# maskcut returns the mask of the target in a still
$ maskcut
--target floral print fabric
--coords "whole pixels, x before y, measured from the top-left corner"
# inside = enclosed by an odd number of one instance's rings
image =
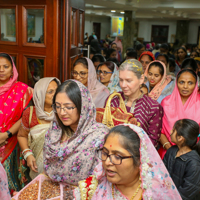
[[[77,81],[75,81],[79,87],[81,92],[82,100],[81,112],[79,121],[77,129],[73,136],[67,141],[61,144],[60,140],[62,134],[61,129],[55,119],[51,127],[46,134],[45,138],[44,151],[44,168],[48,176],[53,180],[58,182],[62,182],[70,184],[77,185],[79,181],[87,178],[93,171],[95,166],[98,164],[99,160],[95,155],[95,150],[103,146],[104,139],[105,135],[109,132],[108,128],[104,125],[96,122],[96,109],[91,96],[88,90],[84,85]]]
[[[182,200],[170,176],[161,159],[146,133],[145,133],[143,129],[134,125],[126,124],[124,126],[128,126],[136,132],[140,138],[140,163],[141,161],[140,170],[140,175],[142,183],[141,186],[143,190],[143,200]],[[100,162],[94,170],[94,174],[99,182],[99,184],[91,200],[96,200],[113,199],[112,194],[112,183],[108,182],[106,178],[105,171],[103,170],[102,163]],[[115,186],[114,191],[114,198],[118,200],[126,200],[129,198],[125,197]],[[80,199],[80,190],[77,188],[74,192],[75,199],[78,200]]]
[[[0,199],[5,200],[10,200],[11,198],[9,191],[8,186],[7,176],[5,171],[1,163],[0,164]]]
[[[115,65],[113,73],[110,79],[110,81],[108,85],[108,89],[109,89],[111,95],[114,91],[118,92],[122,91],[120,87],[119,86],[119,73],[117,65],[114,63],[113,64]]]

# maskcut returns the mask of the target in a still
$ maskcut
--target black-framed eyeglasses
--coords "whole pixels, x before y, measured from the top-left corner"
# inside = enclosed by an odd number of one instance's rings
[[[53,104],[52,107],[54,112],[56,113],[60,113],[62,109],[63,109],[63,110],[65,113],[70,112],[77,107],[71,107],[73,106],[69,107],[71,106],[66,106],[62,108],[62,107],[55,104]]]
[[[132,156],[123,156],[123,157],[118,155],[112,154],[109,155],[109,154],[104,151],[102,150],[104,149],[101,149],[97,150],[98,157],[103,161],[106,161],[109,156],[109,158],[111,163],[115,165],[119,165],[121,164],[123,159],[132,158],[134,157]]]
[[[106,76],[108,74],[113,74],[113,72],[109,72],[100,70],[97,70],[97,73],[98,75],[103,74],[101,75]]]
[[[78,73],[77,71],[72,71],[71,73],[73,77],[77,77],[78,75],[82,78],[85,78],[88,73],[89,72],[82,72],[82,71]]]

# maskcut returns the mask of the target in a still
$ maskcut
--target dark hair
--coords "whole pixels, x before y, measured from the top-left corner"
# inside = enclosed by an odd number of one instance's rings
[[[166,50],[169,50],[169,47],[167,43],[162,43],[164,44],[161,44],[160,48],[162,48]]]
[[[113,52],[116,52],[116,50],[111,48],[112,49],[108,49],[106,58],[108,59]]]
[[[78,63],[79,65],[79,63],[84,65],[84,68],[85,66],[88,70],[88,63],[86,58],[82,57],[80,58],[78,58],[75,62],[73,66],[73,69]]]
[[[171,66],[176,67],[176,63],[174,59],[173,58],[169,58],[169,68]]]
[[[182,61],[181,69],[191,69],[195,71],[196,72],[198,68],[196,61],[192,58],[187,58],[185,59],[184,59],[183,63]]]
[[[89,46],[90,45],[92,40],[95,38],[91,35],[90,34],[88,41]]]
[[[146,55],[147,56],[149,57],[150,61],[153,61],[153,58],[148,54],[142,54],[144,55],[140,54],[142,55],[140,58],[140,62],[142,58],[142,57]]]
[[[55,104],[56,97],[58,93],[65,93],[69,98],[75,105],[80,116],[81,112],[82,104],[81,93],[81,92],[76,82],[71,80],[67,80],[60,85],[58,87],[53,98],[53,104]],[[69,127],[65,126],[59,118],[57,114],[56,112],[55,115],[57,119],[59,126],[61,127],[63,135],[66,131],[66,129],[69,129]]]
[[[135,51],[130,51],[126,54],[128,58],[129,57],[132,58],[137,59],[137,52]]]
[[[9,55],[5,53],[0,53],[0,57],[2,57],[6,59],[10,62],[12,67],[13,67],[13,63],[10,55]]]
[[[196,80],[197,82],[197,74],[195,73],[196,72],[190,69],[187,68],[183,69],[178,73],[177,77],[176,81],[177,79],[177,83],[180,77],[183,73],[187,72],[191,73]]]
[[[148,91],[148,88],[146,84],[142,83],[140,87],[141,88],[146,88]]]
[[[116,58],[109,58],[105,61],[109,61],[114,62],[118,67],[119,65],[120,64]]]
[[[128,50],[128,52],[133,51],[135,51],[135,49],[130,47],[126,49],[126,53]]]
[[[184,47],[180,47],[177,49],[177,55],[178,53],[178,52],[181,48],[186,54],[185,58],[187,58],[187,51]],[[179,57],[177,56],[178,61],[179,61]]]
[[[190,55],[194,52],[198,55],[195,57],[199,57],[199,53],[198,52],[194,50],[195,51],[191,51]]]
[[[139,166],[140,164],[140,139],[136,132],[132,130],[129,126],[119,125],[120,126],[113,127],[105,137],[105,142],[103,143],[106,143],[107,138],[111,135],[119,135],[123,138],[121,139],[120,137],[120,142],[124,149],[126,149],[133,157],[134,165]]]
[[[93,39],[90,44],[92,48],[94,48],[96,52],[96,53],[101,54],[101,50],[100,45],[97,39]]]
[[[167,62],[168,63],[169,63],[169,59],[168,55],[164,54],[162,54],[160,53],[156,58],[157,61],[158,59],[158,57],[163,56],[164,56]]]
[[[200,140],[197,144],[197,140],[199,133],[199,127],[198,123],[190,119],[183,119],[176,121],[176,122],[173,128],[173,132],[174,131],[176,130],[177,134],[177,136],[183,136],[185,140],[184,144],[181,146],[187,146],[191,148],[192,150],[196,150],[200,156]]]
[[[136,51],[138,51],[144,47],[146,47],[142,44],[138,44],[136,47]]]
[[[107,61],[102,63],[97,67],[99,68],[101,66],[106,65],[108,69],[112,71],[113,72],[115,67],[114,63],[111,61]]]
[[[162,77],[164,74],[164,69],[163,65],[159,62],[157,61],[152,62],[149,66],[148,73],[152,66],[153,67],[154,66],[159,68],[159,72],[161,75]]]
[[[116,45],[117,47],[117,44],[116,43],[112,43],[111,46],[112,49],[112,45]]]
[[[194,51],[194,48],[199,46],[196,44],[192,44],[191,47],[191,52]]]
[[[99,63],[105,62],[105,58],[100,54],[97,54],[92,57],[92,61],[93,63],[96,62],[101,62]]]

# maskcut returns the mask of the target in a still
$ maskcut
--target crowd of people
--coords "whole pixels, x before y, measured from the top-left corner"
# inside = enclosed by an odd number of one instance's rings
[[[200,64],[199,50],[195,45],[189,54],[184,45],[172,52],[168,44],[156,45],[146,45],[140,44],[133,48],[128,48],[124,53],[122,42],[117,36],[113,42],[108,35],[101,45],[94,33],[85,39],[91,46],[90,58],[83,57],[76,60],[71,71],[72,79],[61,82],[55,77],[41,78],[32,89],[24,83],[17,81],[18,73],[11,56],[5,53],[0,53],[0,99],[1,103],[0,114],[0,155],[1,159],[0,170],[0,199],[9,199],[41,173],[45,174],[53,181],[69,185],[72,191],[69,195],[70,199],[86,199],[99,200],[103,199],[132,200],[196,200],[200,199],[200,144],[199,140],[200,108],[200,95],[199,86]],[[105,124],[96,122],[96,108],[104,108],[110,96],[113,92],[118,92],[126,105],[127,112],[132,113],[139,125],[127,124],[121,124],[110,129]],[[121,103],[117,96],[111,100],[111,107],[119,108]]]

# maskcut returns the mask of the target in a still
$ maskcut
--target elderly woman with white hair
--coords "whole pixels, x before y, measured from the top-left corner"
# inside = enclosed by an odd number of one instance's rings
[[[120,66],[119,71],[120,86],[122,90],[120,93],[126,105],[127,111],[133,114],[139,123],[140,122],[141,126],[148,135],[155,147],[157,148],[158,144],[158,141],[160,137],[162,125],[163,109],[161,105],[157,101],[153,100],[142,92],[140,89],[141,85],[144,81],[143,69],[142,65],[138,60],[134,59],[129,59],[131,60],[127,60]],[[114,97],[111,102],[111,107],[119,107],[120,102],[118,97]]]

